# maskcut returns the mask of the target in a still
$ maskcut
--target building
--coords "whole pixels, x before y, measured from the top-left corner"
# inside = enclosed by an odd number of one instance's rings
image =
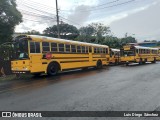
[[[145,47],[156,47],[157,46],[157,42],[143,42],[139,43],[129,43],[129,45],[137,45]]]

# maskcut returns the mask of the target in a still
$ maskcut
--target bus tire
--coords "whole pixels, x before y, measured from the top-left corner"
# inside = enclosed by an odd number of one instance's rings
[[[142,58],[140,58],[139,65],[142,65],[143,61],[142,62]]]
[[[59,69],[59,64],[56,62],[51,62],[48,66],[47,70],[47,74],[51,76],[53,76],[57,74],[60,68]]]
[[[100,60],[98,60],[96,66],[97,70],[98,69],[102,68],[102,61]]]
[[[129,62],[126,62],[126,66],[129,66]]]
[[[118,65],[118,60],[115,60],[115,61],[114,65]]]
[[[153,62],[152,60],[152,63],[156,63],[156,59],[155,57]]]

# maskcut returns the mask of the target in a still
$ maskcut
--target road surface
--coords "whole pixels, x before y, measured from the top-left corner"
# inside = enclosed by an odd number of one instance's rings
[[[31,78],[27,80],[19,80],[4,82],[0,83],[0,111],[160,111],[160,63],[153,64],[149,64],[141,65],[133,65],[127,66],[123,65],[117,66],[109,66],[104,68],[100,70],[90,69],[85,71],[81,71],[81,70],[63,73],[53,77],[43,76],[36,78]],[[138,119],[136,118],[100,118],[106,120],[107,119],[114,119],[118,120],[123,119],[127,120]],[[76,119],[81,120],[82,118],[59,118],[57,119],[67,119],[72,120]],[[100,119],[98,118],[83,118],[84,119],[96,119]],[[140,118],[147,120],[152,118]],[[53,117],[49,119],[54,119]],[[159,119],[158,117],[154,119]]]

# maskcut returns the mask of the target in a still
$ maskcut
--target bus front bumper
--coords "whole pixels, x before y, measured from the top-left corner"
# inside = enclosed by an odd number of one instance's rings
[[[30,71],[29,60],[17,60],[15,61],[11,61],[11,67],[12,73],[29,73]]]

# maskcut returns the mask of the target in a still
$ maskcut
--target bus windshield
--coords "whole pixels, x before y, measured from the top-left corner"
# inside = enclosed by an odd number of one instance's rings
[[[121,56],[135,56],[135,52],[132,50],[129,50],[125,51],[121,51]]]
[[[19,37],[21,38],[16,38],[13,45],[14,45],[15,54],[15,58],[18,59],[28,59],[29,58],[28,53],[28,40],[26,38],[22,37],[23,38]]]

